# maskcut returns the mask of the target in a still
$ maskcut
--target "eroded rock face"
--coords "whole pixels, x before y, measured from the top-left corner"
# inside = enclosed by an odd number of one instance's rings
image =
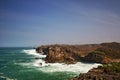
[[[57,46],[55,47],[49,47],[48,51],[47,55],[48,54],[45,60],[48,62],[54,62],[52,63],[56,62],[60,62],[58,63],[64,62],[68,64],[71,63],[75,63],[76,61],[76,60],[73,54],[68,50],[68,51],[64,49],[61,48],[63,47],[59,47]]]
[[[44,52],[45,56],[46,54],[47,56],[45,59],[46,62],[55,63],[55,62],[58,63],[56,62],[61,63],[68,63],[66,64],[74,63],[78,61],[89,62],[105,63],[118,62],[120,62],[120,43],[116,43],[114,42],[112,43],[107,43],[97,44],[81,45],[49,45],[37,47],[36,50],[39,53]]]
[[[59,46],[46,46],[42,47],[39,47],[37,50],[36,48],[37,52],[45,52],[43,53],[47,55],[47,57],[45,59],[46,62],[53,63],[64,63],[71,64],[77,62],[78,58],[77,59],[77,55],[76,55],[71,51],[67,48],[66,48]]]
[[[76,63],[76,62],[81,60],[81,57],[86,56],[89,52],[93,51],[99,47],[101,45],[96,45],[90,44],[92,45],[49,45],[37,47],[36,50],[38,53],[45,52],[43,53],[47,55],[47,57],[45,59],[46,62],[53,63],[65,63],[69,64]]]

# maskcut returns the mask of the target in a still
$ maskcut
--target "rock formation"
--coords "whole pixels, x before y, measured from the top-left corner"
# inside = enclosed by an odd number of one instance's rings
[[[43,53],[47,55],[47,57],[45,59],[46,62],[53,63],[57,62],[58,63],[64,63],[71,64],[76,62],[82,59],[81,58],[81,57],[86,56],[89,52],[93,51],[99,47],[101,45],[48,45],[46,46],[41,46],[36,48],[36,50],[38,53],[45,52]]]
[[[81,74],[78,76],[71,79],[69,80],[120,80],[120,63],[112,63],[114,64],[104,65],[97,68],[92,68],[94,69],[89,70],[89,72],[82,74]]]
[[[110,66],[112,65],[105,67],[107,66],[103,67],[95,68],[91,70],[87,73],[83,74],[81,74],[78,76],[72,79],[69,80],[120,80],[120,62],[119,64],[120,60],[120,43],[113,42],[111,43],[94,44],[84,45],[49,45],[37,47],[36,50],[38,53],[42,53],[42,52],[46,55],[48,56],[45,59],[46,62],[53,63],[64,63],[69,64],[76,63],[78,61],[88,62],[92,62],[95,63],[93,62],[101,63],[105,64],[105,65],[109,63],[110,64],[114,62],[117,62],[118,63],[116,67],[116,65],[114,66]]]
[[[66,63],[68,64],[78,62],[76,61],[90,62],[105,63],[120,62],[120,43],[113,42],[111,43],[107,43],[97,44],[81,45],[49,45],[37,47],[36,50],[38,53],[45,52],[43,53],[47,55],[47,57],[45,59],[46,62],[53,63],[57,62],[60,63]]]

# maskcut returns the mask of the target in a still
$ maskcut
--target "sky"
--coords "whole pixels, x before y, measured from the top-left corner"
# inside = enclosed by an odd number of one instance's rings
[[[90,44],[94,43],[111,42],[120,42],[120,0],[0,0],[0,45],[1,47],[30,46],[34,46],[50,44]]]

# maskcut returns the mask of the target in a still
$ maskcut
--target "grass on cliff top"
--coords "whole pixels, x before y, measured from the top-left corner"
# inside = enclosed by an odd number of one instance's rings
[[[105,52],[96,50],[90,53],[99,54],[104,54],[105,56]]]
[[[113,63],[101,66],[97,67],[100,68],[101,68],[108,72],[112,71],[115,72],[120,72],[120,62],[118,63]]]

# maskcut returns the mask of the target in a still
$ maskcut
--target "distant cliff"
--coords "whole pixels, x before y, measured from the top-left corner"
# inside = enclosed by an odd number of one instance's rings
[[[91,62],[104,63],[119,62],[120,62],[120,43],[114,42],[110,43],[95,44],[79,45],[47,45],[41,46],[36,48],[36,50],[38,53],[45,52],[43,53],[47,55],[47,57],[45,59],[46,62],[53,63],[57,63],[55,62],[61,63],[65,63],[70,64],[78,62],[76,61]]]

